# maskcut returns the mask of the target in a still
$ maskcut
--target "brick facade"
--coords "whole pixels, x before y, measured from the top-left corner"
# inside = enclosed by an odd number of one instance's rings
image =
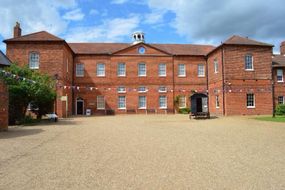
[[[6,131],[8,128],[8,93],[7,88],[3,81],[0,78],[0,131]]]
[[[41,32],[18,38],[7,40],[7,57],[21,65],[29,64],[29,52],[38,52],[40,56],[40,66],[39,71],[57,77],[57,100],[55,106],[56,111],[61,118],[77,113],[79,106],[85,115],[86,109],[90,109],[93,114],[105,114],[110,110],[115,113],[121,114],[130,113],[174,113],[177,107],[174,101],[179,96],[185,97],[185,107],[191,107],[191,95],[196,94],[208,95],[208,104],[203,104],[213,115],[242,115],[271,114],[273,109],[272,92],[272,45],[259,42],[245,38],[234,36],[218,47],[200,45],[152,44],[141,42],[137,44],[100,44],[93,43],[69,44],[64,41],[45,32]],[[245,55],[252,55],[253,70],[245,70]],[[117,76],[118,63],[124,63],[126,67],[126,76]],[[126,96],[126,109],[118,109],[118,96]],[[97,96],[104,96],[105,102],[105,109],[97,109]],[[146,67],[146,76],[138,76],[138,63],[144,63]],[[76,64],[84,64],[84,76],[76,76]],[[105,64],[105,76],[97,76],[97,64]],[[159,96],[167,96],[167,108],[159,108]],[[139,109],[139,96],[146,96],[146,105],[144,109]],[[159,76],[159,64],[166,64],[166,76]],[[178,69],[181,65],[185,65],[185,76],[178,76]],[[248,94],[254,94],[252,106],[248,107]],[[283,88],[278,84],[275,89],[277,94],[283,93]],[[119,86],[125,87],[126,92],[119,94],[117,90]],[[140,86],[146,87],[147,91],[142,93],[137,91]],[[161,92],[157,90],[162,86],[167,87],[167,92]],[[198,67],[204,71],[204,76],[198,76]],[[145,52],[141,53],[137,50],[141,47],[145,47]],[[68,106],[66,104],[66,99],[61,97],[67,97]]]
[[[55,109],[57,113],[60,117],[66,117],[72,114],[72,90],[70,89],[62,90],[64,89],[59,87],[66,85],[71,86],[73,79],[73,56],[71,51],[69,47],[65,43],[61,42],[42,42],[32,43],[22,42],[20,43],[7,43],[7,51],[6,53],[10,60],[22,66],[29,64],[29,56],[31,52],[35,52],[39,54],[40,60],[39,71],[46,74],[58,79],[57,82],[58,87],[56,90],[57,92],[57,99],[55,105]],[[66,106],[66,101],[62,101],[61,98],[63,96],[67,96],[68,106]]]

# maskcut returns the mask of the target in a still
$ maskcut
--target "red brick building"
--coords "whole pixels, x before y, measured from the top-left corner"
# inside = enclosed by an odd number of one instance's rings
[[[8,105],[9,99],[8,95],[8,91],[7,87],[1,79],[0,77],[0,131],[6,131],[8,128]],[[10,65],[10,62],[8,58],[0,51],[0,72],[3,72],[5,68],[6,67]]]
[[[176,44],[149,44],[144,42],[144,33],[135,33],[133,43],[68,43],[61,39],[44,31],[21,36],[21,30],[18,23],[14,29],[14,38],[3,41],[7,44],[7,55],[11,60],[23,65],[28,64],[31,69],[37,69],[52,76],[57,79],[57,100],[55,106],[56,112],[62,117],[73,114],[77,115],[86,114],[86,110],[91,110],[92,114],[133,113],[174,113],[177,108],[191,107],[192,111],[200,112],[209,110],[211,114],[224,115],[238,115],[271,114],[273,110],[273,95],[284,96],[284,92],[275,88],[277,93],[273,93],[272,76],[275,77],[275,67],[280,68],[280,64],[275,64],[272,68],[272,45],[237,36],[233,36],[218,47],[206,45]]]

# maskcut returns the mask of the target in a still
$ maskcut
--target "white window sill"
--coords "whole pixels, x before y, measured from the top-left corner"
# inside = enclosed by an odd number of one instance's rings
[[[137,109],[141,110],[146,110],[148,108],[144,107],[142,107]]]
[[[206,76],[204,75],[202,76],[197,76],[200,78],[204,78]]]
[[[219,109],[221,107],[216,107],[216,109]]]
[[[159,77],[166,77],[166,75],[159,75]]]
[[[167,107],[159,107],[159,109],[167,109]]]
[[[185,75],[178,75],[178,77],[185,78],[187,76]]]
[[[118,108],[118,110],[126,110],[126,107],[122,108]]]
[[[105,110],[105,108],[97,108],[97,110]]]
[[[138,77],[147,77],[147,75],[138,75]]]
[[[245,71],[250,71],[248,72],[253,71],[254,71],[254,69],[245,69]]]
[[[167,93],[167,91],[157,91],[160,93]]]
[[[30,69],[34,70],[38,70],[40,68],[31,68],[30,66]]]
[[[148,91],[138,91],[138,93],[146,93]]]
[[[97,75],[97,77],[105,77],[105,75]]]
[[[126,77],[126,75],[117,75],[117,77]]]
[[[284,83],[284,81],[277,81],[277,83]]]
[[[185,106],[183,107],[179,107],[179,109],[183,109],[187,107]]]
[[[255,109],[255,106],[247,106],[248,109]]]
[[[126,91],[125,91],[121,91],[117,93],[122,94],[126,93]]]
[[[84,77],[84,74],[83,76],[79,75],[76,75],[76,77]]]

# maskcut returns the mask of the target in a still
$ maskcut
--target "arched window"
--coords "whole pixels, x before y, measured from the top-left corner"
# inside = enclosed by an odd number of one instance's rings
[[[31,52],[29,55],[29,68],[32,69],[39,69],[39,53],[35,52]]]

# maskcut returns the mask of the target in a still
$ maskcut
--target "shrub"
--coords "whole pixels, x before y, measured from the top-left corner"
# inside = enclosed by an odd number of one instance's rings
[[[285,104],[279,104],[278,106],[277,104],[276,111],[276,115],[285,115]]]
[[[180,108],[179,111],[180,114],[189,114],[190,112],[190,108]]]

